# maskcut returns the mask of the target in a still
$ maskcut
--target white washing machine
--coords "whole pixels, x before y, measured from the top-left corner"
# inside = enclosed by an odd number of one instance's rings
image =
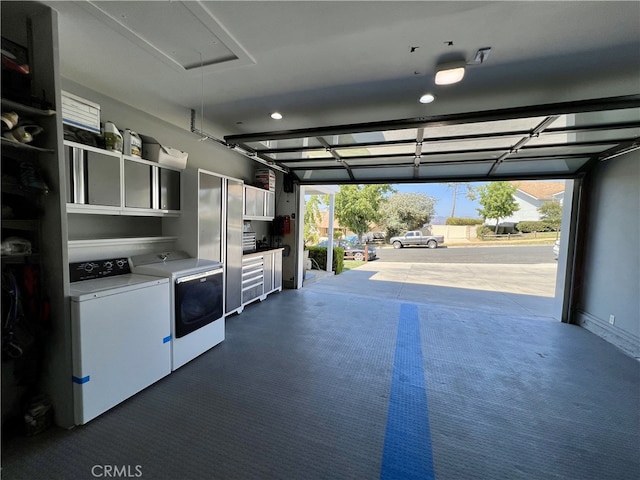
[[[75,424],[84,424],[169,374],[171,370],[171,336],[169,290],[169,280],[165,278],[130,273],[127,258],[92,261],[70,264],[71,278],[70,291],[72,323],[73,375],[72,374]]]

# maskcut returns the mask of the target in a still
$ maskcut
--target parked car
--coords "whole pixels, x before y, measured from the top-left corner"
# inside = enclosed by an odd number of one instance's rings
[[[557,260],[558,260],[559,255],[559,251],[560,239],[556,240],[552,249],[554,255],[554,259]]]
[[[344,248],[344,259],[362,261],[365,259],[365,245],[360,244],[347,240],[341,240],[337,241],[334,241],[334,246]],[[369,245],[366,247],[368,254],[368,260],[373,260],[377,258],[377,253],[375,247]],[[316,245],[327,247],[328,245],[328,241],[322,241]]]
[[[368,245],[365,250],[365,245],[353,243],[353,242],[344,241],[340,243],[340,247],[344,248],[344,259],[352,259],[357,261],[361,261],[365,259],[365,251],[368,253],[368,260],[373,260],[377,258],[377,253],[375,247]]]
[[[362,238],[362,241],[367,244],[373,243],[378,244],[384,244],[386,236],[384,232],[371,232],[364,234]]]
[[[423,234],[421,231],[409,231],[404,234],[405,235],[392,237],[389,241],[396,250],[407,246],[426,246],[431,249],[433,249],[444,243],[444,236],[428,235]]]

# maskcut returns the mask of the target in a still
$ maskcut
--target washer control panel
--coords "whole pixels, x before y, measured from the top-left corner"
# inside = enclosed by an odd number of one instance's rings
[[[127,258],[117,258],[111,259],[96,260],[81,262],[69,263],[70,274],[70,282],[115,276],[131,273],[129,262]]]

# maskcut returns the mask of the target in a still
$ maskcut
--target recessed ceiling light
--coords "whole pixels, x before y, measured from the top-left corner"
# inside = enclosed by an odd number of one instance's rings
[[[455,63],[443,64],[437,66],[437,70],[435,78],[435,83],[438,85],[447,85],[459,82],[463,79],[465,72],[465,62],[457,62]]]
[[[425,94],[421,96],[419,100],[421,102],[419,103],[427,104],[432,102],[435,100],[435,96],[433,94],[429,93],[425,93]]]
[[[277,112],[273,112],[271,115],[271,118],[277,120],[279,120],[283,118],[283,115],[281,113]]]

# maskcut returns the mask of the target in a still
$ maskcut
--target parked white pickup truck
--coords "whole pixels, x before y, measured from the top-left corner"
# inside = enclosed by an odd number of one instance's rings
[[[444,236],[424,235],[419,231],[409,231],[404,234],[405,235],[392,237],[390,240],[391,245],[396,249],[401,248],[406,246],[423,245],[429,248],[437,248],[439,244],[444,244]]]

